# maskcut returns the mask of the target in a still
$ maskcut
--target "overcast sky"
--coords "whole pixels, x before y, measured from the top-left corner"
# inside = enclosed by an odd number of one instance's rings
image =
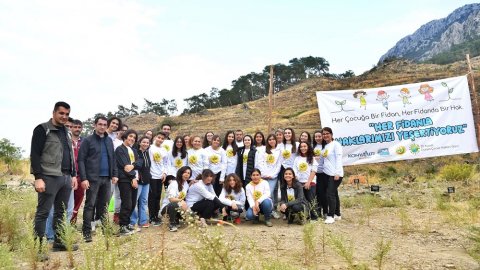
[[[387,50],[394,46],[397,41],[431,20],[443,18],[457,8],[474,1],[451,0],[355,1],[143,1],[85,0],[81,1],[49,0],[28,1],[0,0],[0,112],[2,116],[0,138],[7,138],[29,153],[32,130],[36,125],[49,119],[55,102],[63,99],[72,106],[71,116],[84,120],[98,112],[116,111],[118,105],[143,104],[143,98],[159,102],[162,98],[176,99],[180,109],[184,107],[183,99],[207,91],[212,87],[230,88],[232,80],[251,72],[261,72],[266,65],[281,63],[287,64],[290,59],[309,55],[323,57],[329,62],[331,73],[341,73],[350,69],[359,74],[369,70]]]

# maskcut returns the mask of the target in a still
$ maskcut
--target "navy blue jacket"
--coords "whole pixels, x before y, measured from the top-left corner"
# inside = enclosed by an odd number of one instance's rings
[[[115,159],[113,143],[106,133],[105,133],[103,138],[102,138],[95,133],[83,139],[78,155],[78,164],[80,176],[83,182],[85,180],[94,181],[98,181],[100,172],[101,156],[101,144],[103,139],[105,139],[105,142],[107,151],[109,170],[109,177],[118,177],[118,173]]]

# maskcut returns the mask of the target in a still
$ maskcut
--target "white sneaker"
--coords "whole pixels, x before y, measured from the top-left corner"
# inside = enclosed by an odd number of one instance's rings
[[[335,221],[334,217],[328,216],[327,217],[324,223],[327,224],[333,224]]]
[[[343,218],[340,216],[334,215],[334,220],[337,221],[341,220]]]
[[[95,232],[96,228],[96,221],[92,221],[91,224],[91,232]]]
[[[276,219],[279,219],[280,218],[280,214],[276,211],[273,211],[272,213],[272,217]]]

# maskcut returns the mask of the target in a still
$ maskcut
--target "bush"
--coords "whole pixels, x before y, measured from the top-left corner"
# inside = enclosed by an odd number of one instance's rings
[[[472,176],[475,171],[475,165],[465,164],[460,164],[456,163],[458,164],[452,164],[446,165],[441,169],[440,174],[441,179],[443,179],[447,181],[463,181],[471,179]]]

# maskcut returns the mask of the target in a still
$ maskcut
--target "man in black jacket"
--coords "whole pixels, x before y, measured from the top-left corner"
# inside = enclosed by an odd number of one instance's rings
[[[105,220],[110,196],[111,182],[115,184],[118,180],[118,176],[114,153],[113,142],[106,132],[107,126],[107,117],[100,116],[95,119],[94,124],[95,132],[83,140],[78,156],[78,165],[82,188],[86,189],[86,197],[83,216],[83,225],[82,229],[85,242],[92,242],[91,232],[92,230],[91,223],[93,219],[93,212],[96,204],[101,205],[96,212],[96,216],[100,219]]]
[[[36,127],[33,132],[30,158],[31,160],[31,172],[35,178],[34,186],[38,196],[38,202],[35,217],[34,231],[36,236],[42,241],[45,236],[46,222],[50,209],[54,206],[54,212],[53,227],[55,232],[55,236],[53,246],[53,250],[66,250],[65,246],[59,238],[60,225],[62,221],[64,213],[68,206],[68,202],[72,188],[77,189],[76,173],[74,162],[74,153],[72,147],[72,142],[71,135],[68,129],[64,126],[68,119],[70,112],[70,105],[64,102],[57,102],[54,107],[52,118],[47,122],[41,124]],[[39,260],[46,260],[49,258],[45,254],[39,253]],[[75,246],[74,249],[79,248]]]

